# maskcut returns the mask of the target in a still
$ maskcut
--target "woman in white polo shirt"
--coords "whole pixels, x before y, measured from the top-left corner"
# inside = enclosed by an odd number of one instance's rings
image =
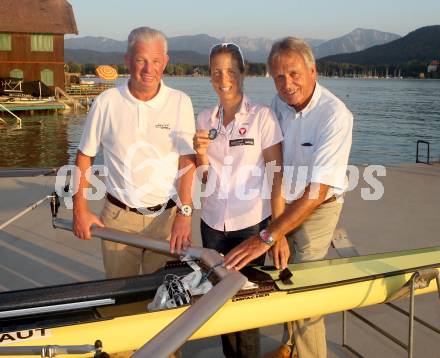
[[[211,84],[219,99],[217,106],[202,111],[197,118],[197,130],[194,140],[194,148],[197,153],[197,167],[202,166],[203,178],[206,183],[206,188],[202,199],[201,230],[203,246],[225,254],[246,239],[259,234],[267,225],[271,215],[276,217],[282,213],[284,205],[281,195],[281,172],[276,170],[267,170],[265,176],[266,163],[272,163],[272,168],[282,168],[282,133],[274,114],[269,108],[251,101],[243,92],[245,66],[240,47],[231,43],[224,43],[213,46],[209,57]],[[226,357],[257,357],[260,353],[258,328],[222,336],[223,351]],[[280,260],[287,262],[288,248],[286,243],[281,242],[278,246],[273,248],[274,258],[278,267]],[[255,264],[263,264],[264,256],[255,260]]]

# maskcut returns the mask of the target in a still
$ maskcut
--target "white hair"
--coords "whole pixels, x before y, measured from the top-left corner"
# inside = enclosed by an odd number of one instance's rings
[[[312,69],[316,64],[314,56],[312,51],[308,44],[303,40],[298,38],[292,37],[287,37],[278,41],[273,44],[268,58],[267,63],[269,70],[271,70],[271,66],[276,58],[280,55],[291,52],[300,54],[303,58],[306,65],[308,69]]]
[[[139,27],[131,31],[128,37],[127,53],[130,53],[136,42],[143,42],[148,43],[152,41],[159,40],[163,42],[164,48],[164,54],[167,54],[168,49],[166,37],[161,31],[148,27],[144,26],[143,27]]]

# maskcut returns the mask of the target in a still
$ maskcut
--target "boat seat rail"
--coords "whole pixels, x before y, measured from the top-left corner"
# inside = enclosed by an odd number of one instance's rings
[[[94,345],[59,345],[37,346],[8,347],[0,347],[0,356],[9,356],[13,355],[17,356],[34,355],[38,355],[44,358],[52,358],[58,355],[77,355],[81,354],[94,353],[94,358],[106,358],[111,357],[106,353],[102,351],[102,342],[99,340],[97,340]]]
[[[405,350],[409,358],[412,358],[414,353],[414,322],[417,322],[435,333],[440,334],[440,329],[423,320],[415,315],[415,291],[429,286],[432,280],[436,280],[438,296],[440,300],[440,279],[438,270],[430,269],[415,271],[407,282],[398,290],[389,296],[384,303],[395,311],[400,313],[408,317],[408,337],[407,344],[383,329],[355,310],[342,311],[342,346],[358,357],[363,357],[362,354],[348,343],[347,330],[347,322],[348,314],[350,314]],[[334,234],[332,244],[340,257],[351,257],[359,255],[359,253],[352,243],[344,229],[337,229]],[[409,297],[409,310],[408,312],[391,302]]]

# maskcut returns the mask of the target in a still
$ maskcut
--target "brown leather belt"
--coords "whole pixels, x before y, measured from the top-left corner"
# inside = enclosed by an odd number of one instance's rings
[[[134,208],[128,206],[110,194],[108,192],[106,195],[108,201],[114,205],[125,210],[127,210],[143,215],[145,214],[138,210],[138,208]],[[155,205],[157,206],[139,208],[141,210],[147,212],[157,212],[163,209],[164,205],[165,206],[165,210],[173,207],[177,204],[172,200],[170,199],[167,203],[163,204]]]
[[[323,202],[322,204],[325,204],[333,202],[337,200],[337,199],[336,195],[334,195],[332,196]]]

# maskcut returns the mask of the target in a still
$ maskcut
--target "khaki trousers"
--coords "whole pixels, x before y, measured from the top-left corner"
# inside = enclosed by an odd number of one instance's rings
[[[107,278],[114,278],[132,276],[137,275],[141,273],[146,274],[154,272],[164,266],[166,262],[172,260],[172,256],[170,256],[144,249],[130,246],[105,240],[102,240],[102,251],[105,271]],[[156,217],[143,215],[120,208],[106,200],[101,215],[101,219],[106,227],[132,233],[137,233],[142,234],[149,238],[169,241],[171,236],[171,231],[176,211],[176,207],[164,211]]]
[[[299,228],[288,234],[288,240],[291,252],[289,263],[296,263],[310,261],[321,260],[326,256],[332,240],[333,234],[339,219],[342,208],[342,204],[335,201],[330,203],[322,205],[315,210]],[[324,320],[322,316],[313,317],[286,323],[284,329],[283,344],[294,346],[299,358],[323,358],[327,357],[327,351]]]

